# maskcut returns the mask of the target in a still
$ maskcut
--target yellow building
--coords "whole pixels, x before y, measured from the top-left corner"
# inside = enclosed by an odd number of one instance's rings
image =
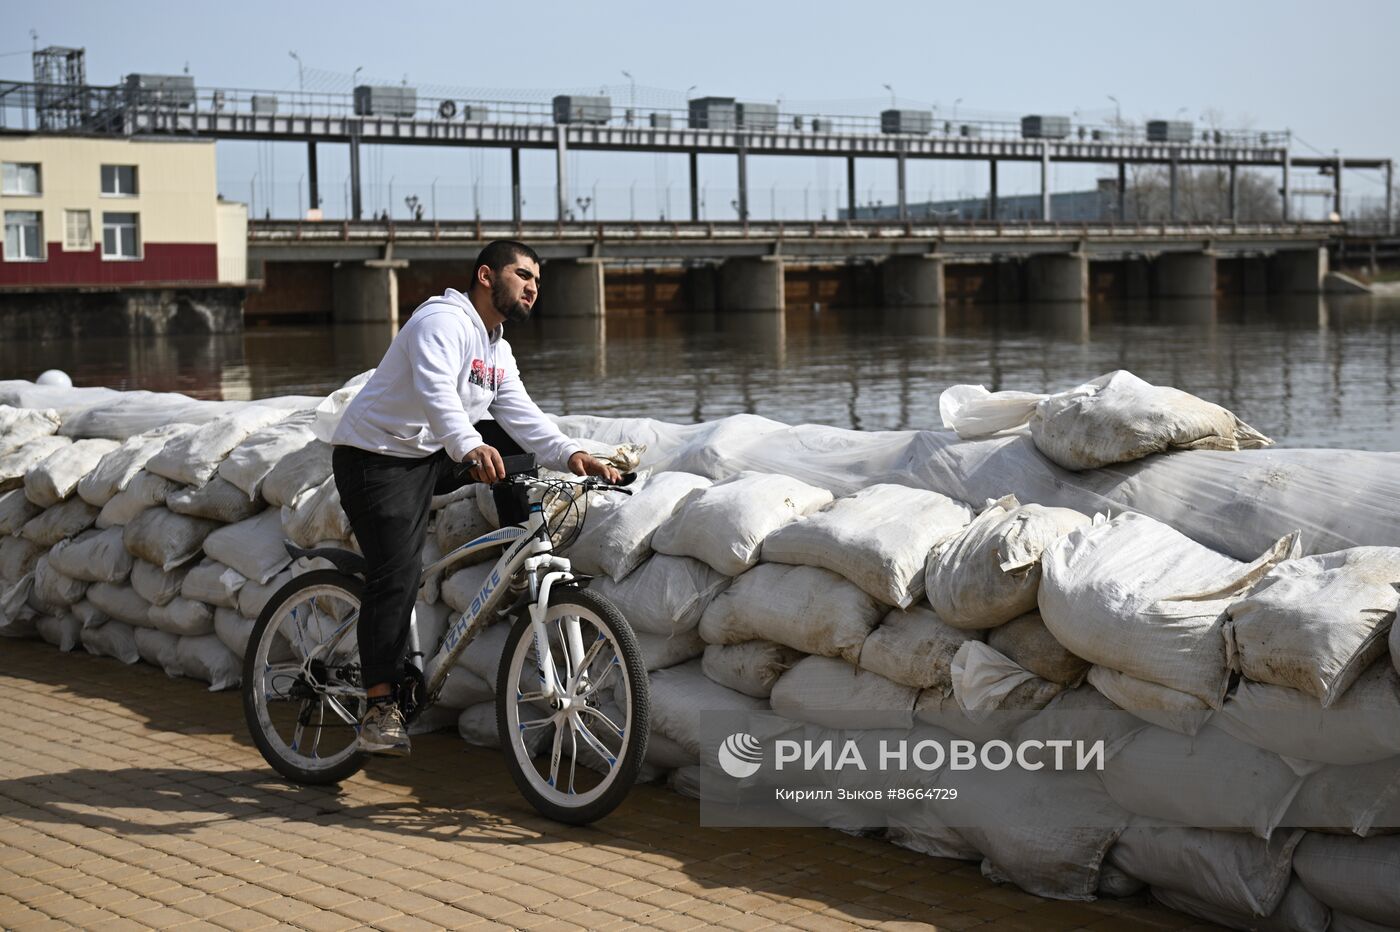
[[[104,139],[62,135],[0,136],[0,208],[4,224],[4,250],[0,260],[0,288],[50,288],[66,286],[187,286],[242,285],[246,279],[246,205],[220,200],[216,186],[215,146],[212,141],[169,141],[153,139]]]

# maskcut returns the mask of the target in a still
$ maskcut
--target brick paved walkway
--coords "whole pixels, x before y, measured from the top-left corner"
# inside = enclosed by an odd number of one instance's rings
[[[471,928],[572,929],[802,928],[1077,929],[1199,929],[1207,927],[1141,899],[1074,904],[1041,899],[984,881],[975,864],[927,858],[881,842],[823,830],[719,830],[698,828],[698,804],[660,787],[638,787],[619,811],[590,829],[567,828],[540,818],[518,795],[497,753],[467,748],[451,733],[418,738],[408,761],[379,761],[338,788],[297,788],[275,779],[245,735],[238,693],[210,694],[192,680],[170,680],[154,668],[58,651],[36,642],[0,641],[0,694],[4,694],[3,749],[0,753],[0,927],[12,929],[76,927],[91,929],[212,926],[238,930],[288,925],[311,930]]]

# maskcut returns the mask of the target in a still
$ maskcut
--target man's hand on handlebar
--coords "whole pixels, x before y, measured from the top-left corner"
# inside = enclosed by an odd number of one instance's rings
[[[492,446],[484,444],[469,451],[461,462],[468,467],[468,473],[475,481],[490,484],[506,479],[506,470],[500,453]]]
[[[568,465],[570,469],[575,475],[600,477],[613,484],[621,483],[622,474],[613,466],[592,456],[584,451],[577,451],[569,458]]]

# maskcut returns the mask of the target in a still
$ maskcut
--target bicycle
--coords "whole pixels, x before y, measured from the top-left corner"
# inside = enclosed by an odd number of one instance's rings
[[[524,525],[509,525],[473,539],[423,569],[420,584],[465,559],[501,546],[505,548],[469,607],[446,631],[425,665],[415,613],[410,622],[409,646],[396,696],[409,724],[436,701],[457,659],[478,634],[499,617],[514,618],[496,675],[497,728],[512,778],[526,799],[543,815],[568,824],[586,824],[603,817],[619,805],[634,782],[647,746],[649,710],[646,672],[633,631],[615,605],[584,587],[588,578],[573,573],[568,558],[559,557],[544,502],[563,503],[555,533],[573,511],[581,528],[589,491],[631,491],[600,479],[538,479],[530,455],[506,458],[508,484],[528,498],[528,516]],[[309,571],[290,580],[269,599],[252,630],[244,658],[243,707],[253,740],[268,763],[286,778],[302,784],[335,784],[360,770],[367,755],[357,748],[358,724],[366,707],[355,630],[363,584],[364,560],[359,554],[340,548],[301,548],[286,542],[292,558],[324,557],[336,568]],[[323,754],[323,740],[339,731],[349,737],[342,747],[334,739]]]

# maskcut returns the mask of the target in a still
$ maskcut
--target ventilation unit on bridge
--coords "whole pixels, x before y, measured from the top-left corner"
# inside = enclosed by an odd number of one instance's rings
[[[252,112],[256,115],[272,115],[277,113],[278,107],[278,98],[274,95],[253,95],[251,98],[251,104]]]
[[[124,80],[128,105],[139,108],[192,108],[195,103],[195,89],[193,75],[182,75],[130,74]]]
[[[706,97],[689,100],[689,126],[695,129],[711,129],[722,130],[735,128],[737,124],[737,112],[736,99],[731,97]]]
[[[559,124],[605,124],[612,118],[612,106],[610,96],[596,96],[558,95],[553,98],[553,111],[554,121]]]
[[[1070,135],[1070,118],[1066,116],[1054,115],[1027,115],[1021,119],[1021,134],[1023,139],[1064,139]]]
[[[761,130],[776,130],[778,123],[778,108],[775,104],[757,103],[746,103],[740,102],[735,105],[735,116],[737,126],[741,128]]]
[[[362,85],[354,87],[354,113],[360,116],[378,116],[413,117],[417,109],[417,99],[416,88],[401,85],[377,86]]]
[[[1152,142],[1187,143],[1192,141],[1194,133],[1193,124],[1188,121],[1155,120],[1147,122],[1147,139]]]
[[[933,129],[932,111],[897,109],[888,109],[881,112],[881,132],[892,134],[909,134],[928,135]]]

